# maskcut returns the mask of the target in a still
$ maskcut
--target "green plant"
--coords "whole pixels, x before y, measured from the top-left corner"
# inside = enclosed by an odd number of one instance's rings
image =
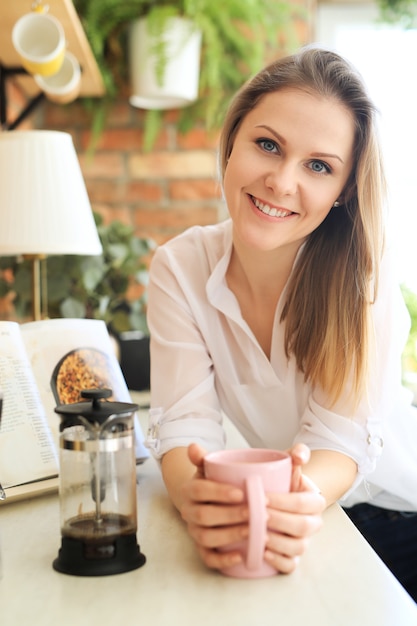
[[[406,27],[410,27],[415,26],[417,15],[417,0],[377,0],[380,10],[382,19],[387,22],[397,22],[401,23]]]
[[[103,319],[112,333],[119,334],[133,329],[147,333],[146,316],[146,288],[148,274],[145,260],[155,247],[153,240],[136,237],[132,228],[118,221],[105,225],[99,215],[95,214],[96,223],[103,250],[102,256],[78,256],[74,255],[52,256],[47,259],[48,314],[50,318],[59,317],[90,318]],[[10,271],[0,279],[0,297],[12,290],[17,294],[14,301],[17,319],[26,319],[30,311],[31,297],[30,264],[15,257],[0,257],[0,269]],[[132,287],[137,289],[140,294],[132,300],[128,300],[127,293]],[[10,281],[10,273],[15,278]]]
[[[273,0],[223,0],[220,6],[212,0],[162,0],[157,2],[150,0],[75,0],[74,4],[78,12],[104,78],[108,94],[111,98],[118,93],[127,82],[127,45],[128,27],[132,21],[146,16],[150,19],[153,32],[161,33],[166,22],[172,16],[182,16],[191,19],[202,33],[201,67],[198,102],[180,112],[178,124],[180,131],[185,132],[197,121],[204,121],[208,129],[219,127],[226,107],[231,97],[247,78],[260,69],[272,48],[275,54],[284,41],[287,48],[296,45],[293,17],[296,12],[301,17],[301,9],[292,3]],[[145,116],[145,148],[150,148],[154,142],[162,114],[158,111],[148,111]],[[164,48],[160,46],[160,69],[162,74],[164,67]]]
[[[407,342],[403,354],[403,369],[407,372],[417,372],[417,294],[405,285],[401,285],[402,292],[411,320],[411,327]]]

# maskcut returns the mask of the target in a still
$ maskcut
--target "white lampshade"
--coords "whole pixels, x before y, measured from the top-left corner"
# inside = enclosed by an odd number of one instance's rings
[[[63,132],[33,130],[0,132],[0,255],[62,255],[66,254],[89,255],[99,255],[102,249],[85,185],[71,135]]]

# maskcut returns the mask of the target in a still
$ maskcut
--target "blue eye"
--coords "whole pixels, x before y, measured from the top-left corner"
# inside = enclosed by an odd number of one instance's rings
[[[265,139],[261,138],[263,139],[259,139],[255,142],[266,152],[270,152],[270,153],[274,152],[278,152],[278,147],[276,143],[272,140],[268,139]]]
[[[313,172],[318,174],[329,173],[331,172],[331,168],[325,163],[319,160],[315,160],[310,162],[310,167]]]

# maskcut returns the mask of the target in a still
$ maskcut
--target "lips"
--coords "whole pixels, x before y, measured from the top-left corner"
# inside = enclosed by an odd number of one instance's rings
[[[293,212],[280,208],[273,207],[261,201],[253,196],[249,196],[256,207],[256,208],[266,215],[273,217],[284,218],[294,214]]]

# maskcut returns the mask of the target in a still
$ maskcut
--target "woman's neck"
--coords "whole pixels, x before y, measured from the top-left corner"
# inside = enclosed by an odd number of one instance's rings
[[[278,300],[290,276],[300,245],[296,244],[269,251],[259,251],[247,248],[238,241],[234,241],[230,262],[226,275],[228,280],[230,279],[241,284],[251,297],[262,302],[266,299],[274,299]]]
[[[270,358],[271,346],[274,322],[277,305],[291,272],[298,249],[294,247],[270,251],[260,251],[248,250],[235,241],[233,248],[229,265],[226,275],[227,284],[239,302],[242,315],[254,334],[267,357]]]

